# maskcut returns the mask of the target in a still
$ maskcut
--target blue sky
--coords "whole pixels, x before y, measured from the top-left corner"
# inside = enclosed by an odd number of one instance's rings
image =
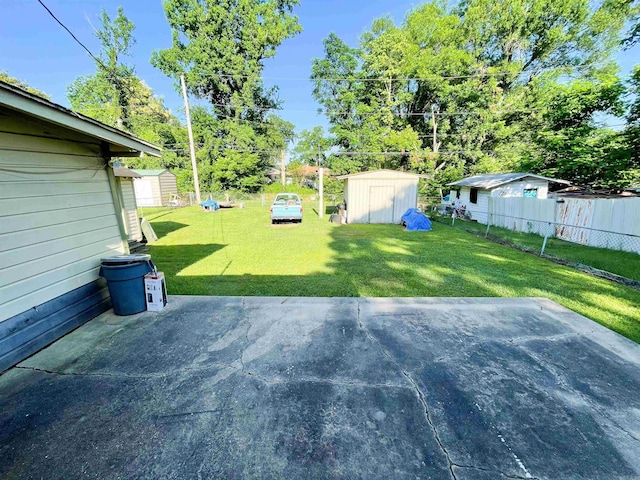
[[[370,26],[374,18],[389,14],[399,23],[407,11],[422,2],[410,0],[302,0],[296,11],[304,32],[282,44],[274,58],[267,61],[264,73],[265,85],[277,84],[280,88],[279,96],[284,101],[281,116],[295,124],[298,130],[327,122],[315,113],[318,107],[311,94],[312,87],[308,79],[313,58],[323,56],[322,41],[333,31],[349,44],[355,45],[360,34]],[[68,106],[66,87],[78,76],[95,72],[94,62],[86,53],[48,14],[35,0],[1,0],[0,13],[0,68],[49,94],[55,102]],[[182,118],[182,100],[171,81],[149,63],[152,51],[170,46],[171,34],[163,12],[161,0],[44,0],[47,5],[95,55],[99,52],[99,44],[93,33],[93,27],[99,24],[98,17],[103,6],[112,16],[120,5],[124,6],[125,13],[136,25],[135,35],[137,42],[133,49],[133,57],[127,62],[134,65],[138,74],[159,95],[164,97],[166,105]],[[640,56],[640,46],[619,55],[622,72],[627,73]]]

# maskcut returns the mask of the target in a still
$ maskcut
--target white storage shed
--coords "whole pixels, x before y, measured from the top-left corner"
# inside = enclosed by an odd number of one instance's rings
[[[410,208],[416,208],[418,200],[418,183],[420,178],[426,178],[428,176],[392,170],[377,170],[335,177],[344,180],[344,194],[347,210],[347,223],[356,223],[400,224],[402,215]]]
[[[169,204],[172,194],[178,194],[176,176],[167,169],[157,169],[153,170],[145,169],[133,169],[140,177],[134,180],[135,193],[137,205],[143,207],[166,206]]]
[[[543,199],[547,198],[550,182],[561,184],[570,185],[568,181],[527,173],[506,173],[502,174],[485,174],[472,176],[449,184],[451,186],[460,187],[460,204],[465,206],[467,211],[471,214],[471,218],[486,225],[488,219],[489,205],[489,197],[522,197]],[[451,203],[455,199],[451,198]]]
[[[109,163],[113,157],[138,157],[143,153],[159,157],[159,148],[135,137],[8,84],[0,82],[0,373],[90,319],[111,307],[105,280],[99,277],[100,258],[128,252],[125,213],[114,172]]]

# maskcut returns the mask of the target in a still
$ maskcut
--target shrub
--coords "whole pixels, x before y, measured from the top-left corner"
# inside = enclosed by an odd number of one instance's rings
[[[292,184],[290,185],[283,185],[279,182],[274,182],[264,187],[263,193],[281,193],[286,192],[291,193],[295,193],[301,196],[305,196],[317,194],[317,192],[310,188]]]

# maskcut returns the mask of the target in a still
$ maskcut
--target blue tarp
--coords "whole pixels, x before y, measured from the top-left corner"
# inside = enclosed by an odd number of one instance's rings
[[[431,231],[431,222],[419,209],[415,208],[410,208],[401,216],[402,220],[406,225],[406,229],[410,231]]]
[[[208,210],[212,210],[213,211],[219,209],[219,203],[213,200],[209,199],[208,200],[201,202],[200,205],[201,206]]]

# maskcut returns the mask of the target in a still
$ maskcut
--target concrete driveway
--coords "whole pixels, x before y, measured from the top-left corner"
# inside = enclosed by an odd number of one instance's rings
[[[0,477],[5,479],[146,478],[426,479],[575,478],[640,478],[640,346],[545,299],[413,299],[172,297],[165,311],[120,318],[107,312],[0,376]]]

